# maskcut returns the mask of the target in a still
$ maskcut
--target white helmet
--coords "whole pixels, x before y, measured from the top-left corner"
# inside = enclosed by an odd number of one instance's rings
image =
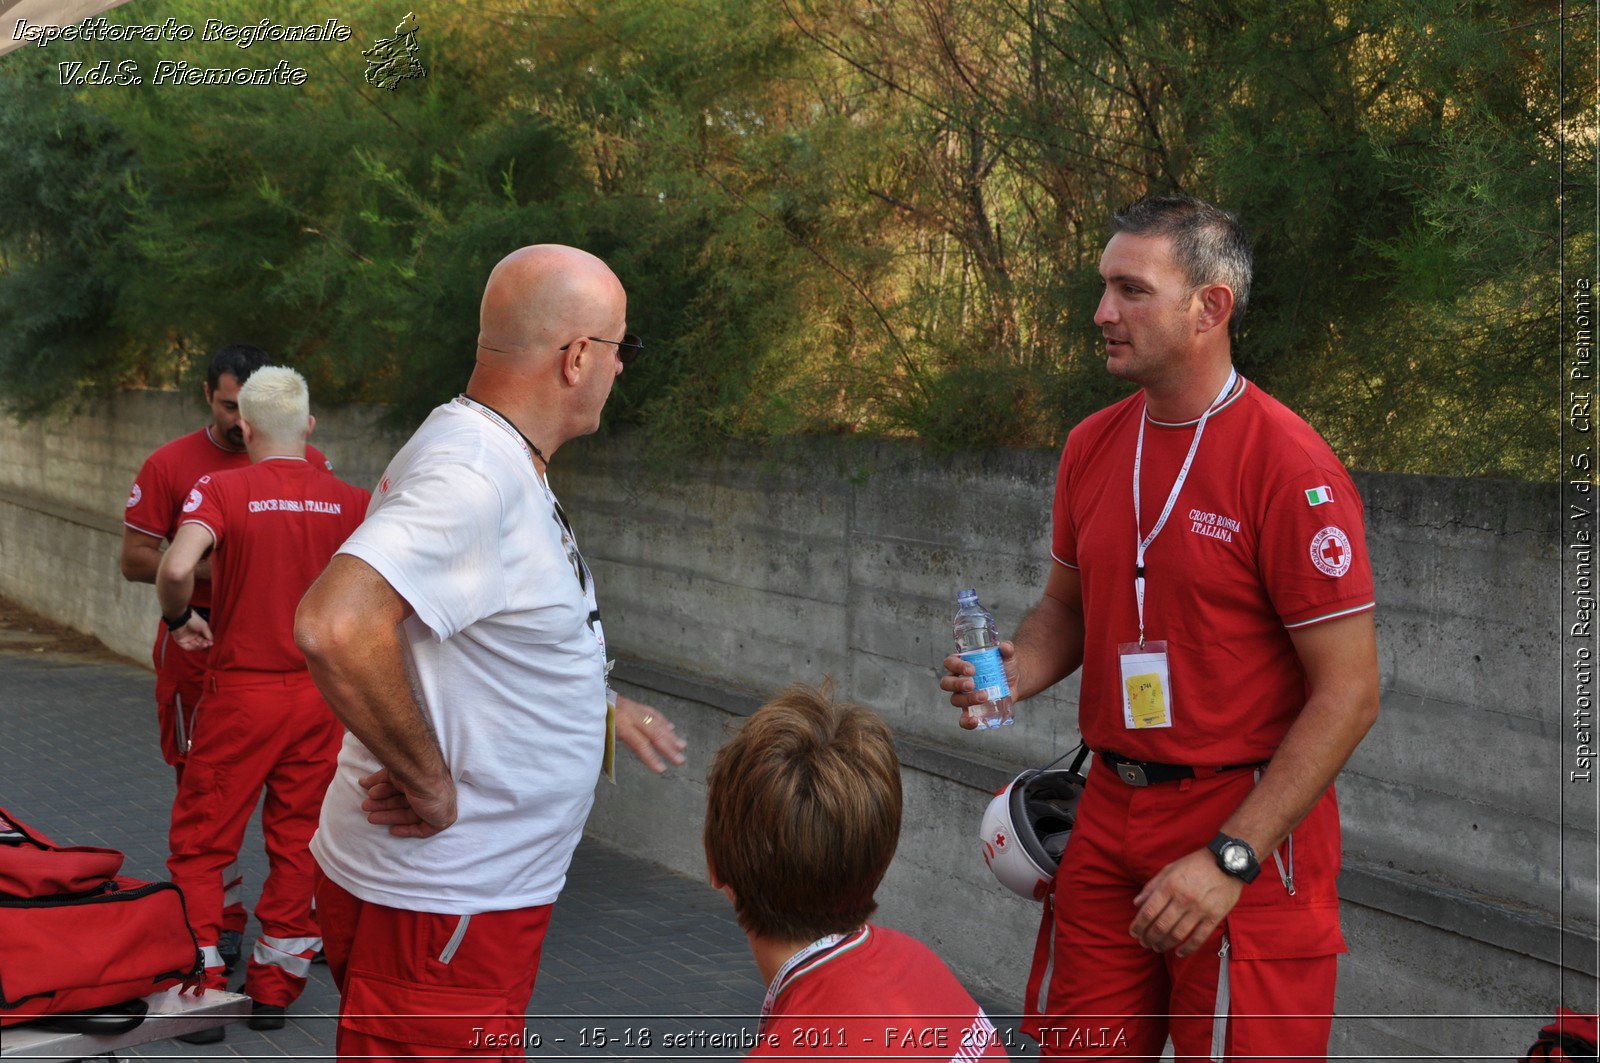
[[[1031,769],[1018,775],[1011,783],[997,792],[985,812],[980,829],[981,851],[986,864],[1001,883],[1025,899],[1042,901],[1050,890],[1074,822],[1085,779],[1079,770],[1089,750],[1082,746],[1070,769]]]

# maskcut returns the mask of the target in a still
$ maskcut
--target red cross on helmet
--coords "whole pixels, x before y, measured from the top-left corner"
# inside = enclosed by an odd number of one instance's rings
[[[1029,769],[997,792],[985,811],[980,828],[980,852],[990,870],[1004,886],[1026,899],[1042,901],[1050,890],[1075,819],[1077,805],[1086,782],[1081,767],[1089,752],[1086,746],[1079,746],[1070,769]]]

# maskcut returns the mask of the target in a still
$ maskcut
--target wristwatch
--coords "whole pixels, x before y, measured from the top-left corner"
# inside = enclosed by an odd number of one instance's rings
[[[168,618],[163,615],[162,619],[169,631],[175,631],[185,626],[193,615],[194,611],[192,606],[186,606],[185,610],[175,618]]]
[[[1260,866],[1253,849],[1246,841],[1231,837],[1224,833],[1218,833],[1206,847],[1217,857],[1218,865],[1224,872],[1237,878],[1248,884],[1254,881],[1260,871]]]

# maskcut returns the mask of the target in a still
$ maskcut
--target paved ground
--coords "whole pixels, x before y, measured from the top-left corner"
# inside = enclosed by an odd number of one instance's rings
[[[764,989],[725,899],[701,882],[672,873],[604,844],[587,839],[580,847],[550,929],[528,1020],[530,1058],[627,1059],[665,1058],[740,1059],[744,1054],[732,1040],[742,1029],[752,1032]],[[0,805],[65,844],[106,845],[127,852],[126,874],[164,880],[167,824],[174,779],[156,751],[151,674],[119,660],[61,652],[13,631],[0,631]],[[177,1060],[197,1058],[326,1059],[332,1055],[337,1000],[325,967],[318,966],[285,1031],[260,1034],[235,1023],[221,1046],[192,1047],[169,1041],[149,1045],[141,1057]],[[241,858],[250,898],[266,872],[258,823],[253,823]],[[709,1050],[662,1050],[662,1040],[673,1033],[699,1039]]]

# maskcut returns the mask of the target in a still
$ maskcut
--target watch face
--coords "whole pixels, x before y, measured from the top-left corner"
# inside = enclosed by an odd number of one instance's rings
[[[1222,847],[1221,856],[1225,868],[1231,872],[1240,872],[1246,869],[1249,863],[1249,857],[1245,848],[1237,844],[1230,844]]]

